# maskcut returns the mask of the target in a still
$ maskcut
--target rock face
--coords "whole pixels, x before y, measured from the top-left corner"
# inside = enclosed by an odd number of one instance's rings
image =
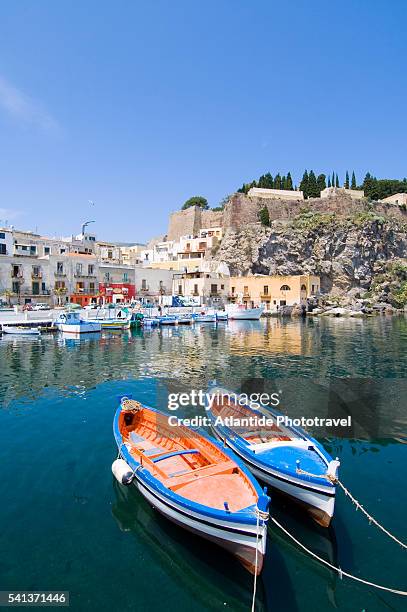
[[[215,259],[228,263],[231,274],[237,275],[258,274],[284,275],[315,274],[321,277],[321,291],[335,295],[349,294],[353,297],[359,296],[372,289],[386,302],[390,292],[386,293],[375,279],[381,278],[392,263],[407,257],[407,236],[404,222],[388,217],[381,217],[373,213],[359,211],[352,216],[339,218],[333,214],[326,214],[310,212],[304,213],[289,221],[274,221],[269,229],[257,223],[247,224],[244,229],[227,229]]]

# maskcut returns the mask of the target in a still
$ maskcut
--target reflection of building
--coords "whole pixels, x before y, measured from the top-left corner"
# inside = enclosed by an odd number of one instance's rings
[[[232,355],[306,355],[311,354],[315,343],[315,338],[310,331],[301,327],[295,320],[294,324],[290,318],[287,322],[284,318],[274,317],[267,320],[265,325],[261,322],[252,322],[250,326],[246,324],[241,326],[239,322],[231,322],[231,326],[228,334],[230,351]]]
[[[230,278],[215,272],[188,272],[181,274],[174,274],[172,289],[173,294],[185,297],[200,297],[202,302],[206,302],[209,297],[211,301],[219,300],[227,297],[229,292]]]
[[[306,304],[307,298],[319,292],[320,288],[320,280],[318,276],[311,275],[271,276],[255,275],[244,277],[230,277],[230,288],[229,299],[233,302],[242,302],[251,307],[260,305],[264,305],[266,310],[277,311],[281,306],[297,304]]]

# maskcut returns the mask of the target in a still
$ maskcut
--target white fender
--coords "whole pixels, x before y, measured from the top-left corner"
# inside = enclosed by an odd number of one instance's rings
[[[123,485],[130,485],[134,479],[134,472],[126,462],[122,459],[116,459],[112,465],[112,472],[118,482]]]

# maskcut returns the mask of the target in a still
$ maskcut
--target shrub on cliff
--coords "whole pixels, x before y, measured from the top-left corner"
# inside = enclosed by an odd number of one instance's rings
[[[264,206],[259,212],[258,217],[259,215],[259,219],[263,226],[270,227],[270,219],[269,212],[266,206]]]
[[[194,196],[190,198],[182,205],[182,210],[185,210],[191,207],[196,206],[197,206],[203,209],[209,209],[209,207],[207,199],[201,196]]]

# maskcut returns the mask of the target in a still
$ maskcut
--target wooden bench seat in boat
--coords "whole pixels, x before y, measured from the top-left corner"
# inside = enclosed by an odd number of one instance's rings
[[[232,472],[237,468],[233,461],[229,460],[223,462],[206,466],[188,471],[188,473],[168,478],[163,484],[173,491],[190,483],[200,481],[204,478],[212,477],[218,474],[224,474],[229,471]]]

